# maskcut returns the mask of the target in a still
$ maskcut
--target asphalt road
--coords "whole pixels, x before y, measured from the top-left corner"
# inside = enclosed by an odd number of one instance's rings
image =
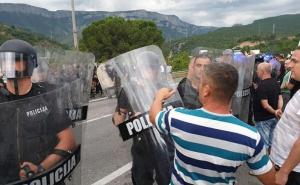
[[[118,129],[113,126],[111,114],[114,110],[116,102],[116,99],[107,99],[101,101],[93,102],[89,104],[88,120],[87,124],[83,127],[84,133],[83,147],[82,168],[82,185],[88,185],[92,184],[113,172],[131,161],[130,156],[130,150],[131,142],[123,142],[119,135]]]
[[[119,135],[118,129],[113,126],[111,119],[111,115],[115,108],[116,103],[116,99],[107,99],[99,101],[91,102],[89,106],[88,121],[83,127],[84,133],[82,161],[82,185],[100,185],[104,184],[113,185],[132,185],[130,175],[130,166],[131,158],[130,153],[131,141],[123,142]],[[246,167],[241,167],[238,172],[237,177],[238,181],[238,185],[259,185],[258,181],[253,177],[249,175]]]

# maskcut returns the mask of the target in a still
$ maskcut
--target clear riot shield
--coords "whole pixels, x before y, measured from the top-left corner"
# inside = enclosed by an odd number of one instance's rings
[[[222,62],[230,64],[234,66],[238,70],[239,76],[238,88],[234,95],[232,99],[232,113],[244,122],[248,122],[248,118],[250,103],[251,96],[250,95],[250,88],[252,81],[255,56],[246,56],[241,53],[234,53],[230,48],[224,51],[217,49],[198,47],[192,50],[192,57],[189,65],[189,69],[187,77],[180,82],[178,86],[178,89],[183,100],[183,102],[187,108],[198,108],[202,105],[197,100],[198,97],[196,97],[198,92],[196,88],[198,86],[192,84],[199,83],[200,74],[202,69],[201,70],[201,66],[205,65],[211,62]]]
[[[232,101],[232,111],[234,115],[245,122],[248,122],[248,118],[250,105],[251,96],[250,89],[252,81],[253,76],[253,72],[255,60],[255,56],[254,55],[248,56],[246,56],[240,52],[238,53],[231,53],[227,51],[229,50],[224,50],[222,58],[221,56],[222,62],[225,62],[231,64],[238,70],[239,78],[238,86],[237,90],[234,95]]]
[[[68,184],[81,184],[81,145],[83,136],[82,124],[86,119],[94,59],[93,55],[84,53],[67,51],[55,52],[47,52],[41,54],[39,51],[38,62],[38,67],[34,69],[29,88],[30,90],[23,96],[12,95],[8,90],[0,94],[0,107],[1,111],[0,116],[1,121],[0,140],[1,149],[0,154],[0,184],[41,185]],[[8,78],[6,86],[12,82]]]
[[[160,135],[156,129],[149,121],[148,111],[154,99],[156,93],[161,87],[177,88],[171,76],[165,69],[166,64],[161,51],[157,46],[148,46],[140,48],[118,56],[99,66],[98,71],[98,78],[102,87],[108,89],[113,89],[117,99],[116,108],[113,114],[113,122],[119,129],[121,137],[125,140],[132,139],[132,146],[131,150],[132,158],[132,180],[133,184],[152,184],[155,180],[158,185],[169,184],[173,157],[174,155],[173,144],[168,135]],[[173,107],[182,106],[179,94],[177,94],[164,103],[164,107],[168,109]]]
[[[220,56],[220,50],[213,49],[200,47],[198,47],[192,50],[188,68],[188,72],[187,76],[182,79],[181,80],[178,84],[177,89],[182,99],[185,108],[192,109],[196,109],[202,107],[202,104],[199,99],[199,92],[198,90],[200,81],[201,73],[201,72],[206,64],[207,65],[211,63],[216,59],[218,59],[216,57]]]

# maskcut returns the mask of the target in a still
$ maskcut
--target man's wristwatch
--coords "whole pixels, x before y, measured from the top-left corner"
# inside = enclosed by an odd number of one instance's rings
[[[44,167],[40,164],[37,166],[37,173],[41,173],[45,171],[46,171]]]

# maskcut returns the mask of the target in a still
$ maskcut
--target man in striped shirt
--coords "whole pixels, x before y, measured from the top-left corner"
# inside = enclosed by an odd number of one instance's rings
[[[298,90],[293,97],[288,103],[283,114],[276,127],[274,131],[274,136],[273,143],[274,149],[272,146],[271,153],[271,158],[274,162],[280,169],[276,175],[276,184],[281,185],[300,185],[300,91]],[[290,64],[293,79],[300,81],[300,47],[294,51]]]
[[[236,90],[238,82],[238,75],[237,71],[233,66],[223,63],[215,63],[206,65],[201,76],[199,87],[199,94],[200,100],[203,104],[203,108],[194,110],[190,110],[182,108],[176,108],[169,111],[161,111],[163,102],[172,95],[175,91],[165,88],[161,89],[157,94],[150,110],[150,121],[155,124],[159,131],[163,133],[170,133],[176,147],[174,165],[170,184],[200,184],[198,185],[215,184],[223,185],[236,183],[235,177],[235,173],[238,167],[247,162],[252,174],[257,176],[262,183],[268,185],[272,185],[275,180],[275,171],[271,162],[267,154],[261,137],[255,128],[246,124],[230,114],[230,104],[232,96]]]

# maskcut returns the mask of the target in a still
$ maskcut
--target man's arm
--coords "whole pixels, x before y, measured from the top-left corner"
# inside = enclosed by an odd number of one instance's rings
[[[250,173],[254,175],[265,185],[275,185],[275,170],[273,164],[270,159],[268,155],[262,139],[259,133],[258,132],[256,133],[257,137],[257,143],[253,155],[252,153],[252,157],[247,160],[247,164],[250,170]]]
[[[126,93],[124,89],[122,88],[117,98],[117,106],[114,113],[113,112],[112,121],[115,126],[117,126],[125,121],[127,116],[128,112],[132,111],[130,107],[131,107]]]
[[[275,113],[276,110],[271,107],[273,106],[270,106],[267,99],[262,99],[261,102],[262,107],[270,113],[272,114],[276,114]]]
[[[276,117],[277,118],[279,119],[280,118],[282,114],[282,110],[281,110],[283,105],[283,101],[282,96],[281,94],[278,99],[278,109],[274,110],[276,109],[273,109],[271,105],[270,106],[267,99],[262,99],[261,102],[262,107],[266,110],[272,114],[274,114]]]
[[[288,176],[291,171],[300,163],[300,137],[299,137],[294,144],[289,154],[287,159],[286,159],[284,163],[281,167],[280,169],[276,174],[276,184],[281,185],[285,185],[288,179]]]
[[[75,147],[76,145],[75,138],[71,129],[72,128],[66,128],[57,134],[58,141],[59,141],[55,148],[56,149],[58,149],[66,151],[72,151]],[[56,154],[50,154],[50,155],[46,157],[46,158],[41,164],[45,169],[49,169],[50,168],[62,159],[62,156],[60,156]]]
[[[273,166],[272,169],[268,172],[264,174],[256,176],[259,180],[261,182],[265,185],[275,185],[275,169]]]
[[[155,124],[155,119],[159,112],[162,110],[163,106],[163,101],[167,99],[172,96],[175,92],[176,91],[171,89],[165,88],[161,88],[157,93],[153,103],[150,108],[149,115],[150,121],[154,126]]]
[[[278,106],[276,112],[275,110],[275,115],[278,120],[282,115],[283,100],[283,99],[282,95],[279,95],[278,100]]]
[[[58,133],[57,136],[58,140],[58,144],[55,147],[55,149],[59,149],[67,152],[74,149],[76,145],[75,138],[71,129],[72,128],[65,128],[65,129]],[[63,157],[59,155],[55,154],[49,154],[39,165],[40,165],[46,170],[50,169],[52,167],[60,161]],[[27,165],[34,173],[37,173],[38,171],[38,165],[37,165],[30,162],[23,162],[25,163],[21,164],[21,168],[22,168]],[[20,172],[20,177],[22,178],[26,178],[26,175],[23,169]]]
[[[278,98],[278,109],[282,110],[283,104],[283,98],[281,94],[280,94]]]

